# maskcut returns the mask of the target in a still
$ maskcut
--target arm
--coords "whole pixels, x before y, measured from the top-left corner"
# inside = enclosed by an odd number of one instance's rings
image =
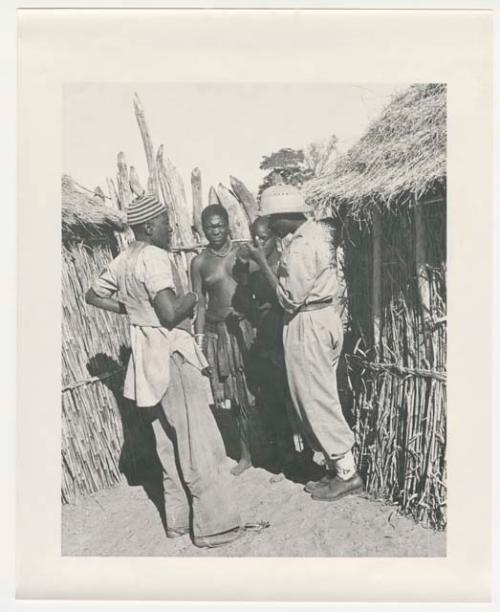
[[[154,308],[160,322],[163,326],[170,330],[174,328],[189,315],[195,306],[197,301],[196,293],[190,292],[183,296],[177,298],[172,289],[166,288],[157,293],[153,301]]]
[[[206,302],[206,298],[203,289],[203,282],[201,274],[201,259],[199,255],[193,259],[191,266],[191,277],[193,290],[198,297],[194,327],[195,336],[202,335],[204,332],[205,324]]]
[[[126,309],[123,303],[117,300],[114,296],[117,293],[118,289],[114,268],[115,265],[113,260],[101,273],[94,281],[85,295],[85,299],[86,303],[110,312],[118,314],[127,314]]]
[[[275,291],[278,285],[278,278],[270,266],[261,247],[255,247],[249,244],[246,244],[241,247],[242,252],[244,248],[244,256],[247,256],[255,262],[259,266],[271,288]]]
[[[126,310],[124,304],[120,302],[114,298],[110,297],[101,297],[95,293],[95,292],[91,287],[85,295],[85,299],[86,303],[105,310],[118,314],[126,314]]]

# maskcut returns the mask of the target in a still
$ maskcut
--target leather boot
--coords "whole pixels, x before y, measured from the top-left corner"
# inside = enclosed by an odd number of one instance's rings
[[[335,501],[349,495],[353,494],[362,490],[364,486],[363,482],[359,474],[355,473],[351,478],[344,480],[336,476],[323,486],[316,488],[312,495],[312,499],[323,501]]]
[[[307,482],[304,488],[304,491],[311,494],[316,490],[326,485],[334,477],[334,473],[330,472],[317,481],[312,480]]]

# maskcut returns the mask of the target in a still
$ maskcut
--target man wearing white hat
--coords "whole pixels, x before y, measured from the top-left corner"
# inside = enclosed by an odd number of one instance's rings
[[[202,547],[212,547],[229,543],[241,535],[239,515],[230,491],[231,484],[225,466],[225,453],[222,439],[210,408],[211,396],[209,381],[202,373],[209,365],[190,332],[191,324],[189,318],[197,303],[196,293],[184,293],[177,270],[168,253],[172,231],[165,206],[153,195],[145,195],[133,201],[127,210],[127,219],[136,239],[108,267],[94,282],[86,297],[87,303],[120,314],[127,314],[130,320],[131,355],[124,385],[124,397],[133,400],[151,421],[156,440],[157,451],[163,470],[167,537],[178,537],[189,533],[192,527],[194,545]]]
[[[363,483],[356,470],[352,451],[354,436],[343,415],[338,394],[336,372],[343,341],[343,328],[338,305],[339,281],[337,274],[336,255],[328,222],[305,218],[309,210],[298,188],[285,185],[275,185],[264,190],[261,196],[261,216],[269,216],[272,231],[283,239],[283,250],[277,274],[273,272],[260,249],[249,246],[250,255],[258,264],[277,293],[278,299],[285,311],[283,336],[288,383],[294,407],[306,437],[313,450],[323,452],[328,472],[319,482],[308,482],[305,488],[316,500],[333,501],[362,489]]]

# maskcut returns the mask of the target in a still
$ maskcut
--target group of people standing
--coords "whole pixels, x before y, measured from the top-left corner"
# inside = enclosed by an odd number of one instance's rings
[[[165,206],[150,194],[132,201],[126,214],[136,240],[109,265],[94,282],[85,297],[89,304],[129,316],[131,327],[131,354],[124,386],[124,396],[134,401],[151,421],[164,477],[167,538],[191,533],[196,546],[213,547],[232,542],[244,533],[232,491],[233,478],[252,466],[250,415],[256,404],[262,409],[264,432],[274,444],[274,462],[283,470],[294,455],[293,432],[298,432],[313,452],[321,454],[327,471],[321,480],[308,482],[304,490],[317,500],[334,501],[363,488],[352,454],[354,436],[343,415],[337,388],[336,370],[343,344],[343,328],[339,310],[339,286],[335,252],[329,223],[308,218],[308,208],[299,190],[291,186],[275,185],[261,193],[261,215],[252,226],[253,244],[231,242],[227,211],[220,205],[207,206],[202,213],[202,225],[209,245],[193,259],[191,267],[192,292],[185,292],[170,252],[172,229]],[[211,406],[216,410],[231,409],[236,419],[241,458],[230,474],[225,467],[225,448]]]

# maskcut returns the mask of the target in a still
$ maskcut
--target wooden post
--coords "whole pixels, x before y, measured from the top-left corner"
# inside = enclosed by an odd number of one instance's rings
[[[230,175],[230,181],[231,187],[236,196],[243,206],[251,224],[255,220],[258,215],[258,207],[255,198],[242,181]]]
[[[202,181],[200,168],[197,167],[192,170],[191,177],[192,196],[193,206],[193,216],[195,229],[201,239],[204,237],[202,225],[201,216],[203,208],[202,189]]]
[[[426,263],[426,232],[423,206],[417,201],[414,208],[415,234],[415,248],[416,270],[419,297],[423,329],[426,354],[427,361],[432,358],[431,325],[431,303],[429,278]]]
[[[122,210],[126,210],[128,207],[132,199],[132,193],[129,184],[129,178],[127,165],[125,160],[125,156],[123,152],[119,152],[117,159],[118,171],[117,178],[119,198]]]
[[[156,165],[158,172],[158,177],[162,198],[168,210],[174,232],[174,246],[188,246],[194,243],[190,220],[187,214],[184,188],[176,170],[170,160],[164,160],[163,155],[163,145],[161,145],[158,151],[156,161]]]
[[[208,199],[209,206],[210,205],[217,205],[221,204],[220,200],[214,187],[212,185],[209,190]]]
[[[382,220],[381,213],[376,206],[373,210],[372,245],[372,312],[373,334],[373,343],[376,353],[377,359],[381,352],[381,333],[382,311]]]
[[[160,190],[158,174],[154,152],[154,148],[142,105],[139,97],[136,92],[134,95],[134,111],[141,135],[143,141],[147,163],[149,175],[147,183],[149,193],[154,193],[158,197],[160,197]]]
[[[250,240],[251,236],[250,235],[249,220],[243,206],[229,190],[221,183],[218,184],[217,191],[218,197],[222,205],[227,210],[229,218],[229,225],[232,239]]]
[[[131,190],[135,196],[139,197],[145,194],[145,189],[141,186],[138,175],[133,166],[131,165],[129,175],[129,185]]]
[[[110,177],[106,178],[106,179],[109,195],[114,207],[118,209],[122,209],[121,208],[118,196],[114,182]]]

